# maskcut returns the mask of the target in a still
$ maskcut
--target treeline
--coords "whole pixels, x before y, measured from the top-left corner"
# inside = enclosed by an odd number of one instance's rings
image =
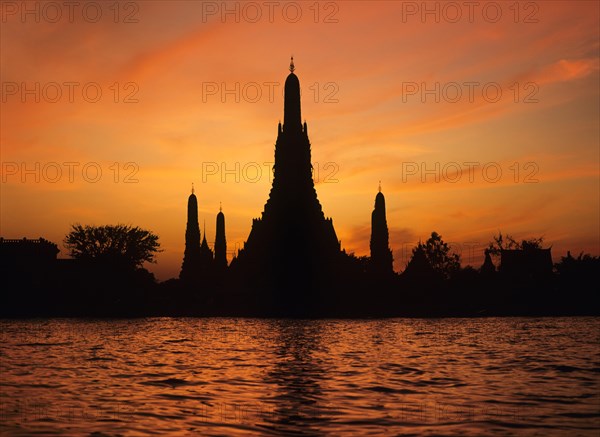
[[[598,289],[600,258],[582,253],[574,257],[569,253],[547,269],[542,238],[517,241],[510,236],[496,235],[486,251],[486,260],[481,268],[462,267],[459,255],[436,233],[413,249],[412,258],[401,274],[373,267],[370,258],[341,253],[339,259],[332,260],[330,274],[310,278],[310,274],[299,269],[277,283],[267,281],[250,283],[243,274],[231,267],[192,283],[175,278],[159,283],[143,264],[155,261],[156,254],[161,251],[158,236],[147,230],[123,225],[97,227],[74,225],[63,242],[73,259],[48,261],[8,256],[6,250],[2,252],[1,272],[4,283],[0,311],[1,317],[62,317],[230,316],[275,317],[442,317],[600,315],[600,293]]]

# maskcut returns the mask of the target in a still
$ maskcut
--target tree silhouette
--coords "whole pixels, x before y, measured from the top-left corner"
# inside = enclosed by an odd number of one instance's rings
[[[508,234],[504,237],[500,231],[498,234],[493,236],[493,241],[489,243],[488,250],[489,254],[495,257],[499,256],[502,250],[526,250],[541,249],[543,244],[543,237],[525,239],[520,242],[516,241],[513,237]]]
[[[595,256],[581,252],[577,257],[573,257],[569,250],[566,257],[561,257],[561,261],[555,264],[555,268],[558,274],[564,276],[568,275],[579,276],[588,272],[593,272],[598,273],[600,265],[600,257]]]
[[[424,244],[420,242],[418,246],[413,250],[413,254],[420,249],[423,251],[432,268],[437,272],[441,274],[444,278],[448,278],[458,271],[460,270],[460,255],[452,252],[448,243],[444,242],[441,235],[434,231],[429,239]]]
[[[79,224],[74,224],[69,234],[65,237],[64,244],[73,258],[118,264],[134,269],[142,266],[144,262],[155,262],[155,254],[161,251],[158,236],[147,230],[127,225],[83,226]]]

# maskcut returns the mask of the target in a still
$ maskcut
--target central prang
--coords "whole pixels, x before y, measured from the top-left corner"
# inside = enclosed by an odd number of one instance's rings
[[[300,85],[292,58],[289,74],[285,82],[284,109],[284,124],[279,123],[275,151],[274,177],[272,187],[261,218],[254,219],[250,234],[243,248],[232,263],[232,267],[251,284],[259,288],[276,288],[278,293],[289,293],[290,288],[298,289],[311,288],[331,275],[342,253],[331,219],[325,217],[318,199],[312,176],[311,147],[307,132],[307,125],[301,121],[301,100]]]

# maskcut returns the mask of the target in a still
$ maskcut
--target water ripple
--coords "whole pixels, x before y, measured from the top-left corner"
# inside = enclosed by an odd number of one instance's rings
[[[0,435],[80,435],[96,437],[130,435],[432,435],[597,435],[600,424],[600,351],[598,346],[599,318],[532,318],[337,320],[179,319],[153,318],[133,320],[0,320]]]

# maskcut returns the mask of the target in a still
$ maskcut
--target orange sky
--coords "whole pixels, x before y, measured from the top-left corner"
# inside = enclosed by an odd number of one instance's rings
[[[222,201],[229,249],[239,247],[249,234],[252,218],[260,215],[270,188],[267,167],[272,160],[278,121],[283,118],[282,91],[292,53],[302,87],[302,114],[308,124],[315,167],[319,169],[318,195],[326,215],[331,216],[344,249],[368,255],[371,213],[379,179],[385,195],[396,270],[402,270],[411,247],[435,230],[462,251],[464,263],[480,265],[481,250],[499,229],[518,238],[544,236],[557,261],[567,250],[600,254],[599,101],[599,7],[597,2],[520,2],[482,2],[471,12],[462,2],[426,4],[431,13],[423,15],[422,2],[275,2],[272,18],[265,3],[148,1],[121,3],[117,17],[111,2],[99,3],[102,15],[93,23],[97,10],[85,1],[72,11],[46,3],[3,2],[0,17],[2,94],[0,132],[2,170],[0,233],[8,238],[42,237],[61,243],[71,223],[95,224],[126,223],[148,228],[159,235],[164,251],[150,268],[161,280],[178,275],[183,254],[187,196],[194,181],[209,242],[214,239],[215,216]],[[220,96],[224,87],[233,91],[238,83],[239,93]],[[103,91],[100,100],[93,102],[96,87]],[[96,168],[103,170],[98,182],[93,182]],[[136,168],[132,184],[124,180]]]

